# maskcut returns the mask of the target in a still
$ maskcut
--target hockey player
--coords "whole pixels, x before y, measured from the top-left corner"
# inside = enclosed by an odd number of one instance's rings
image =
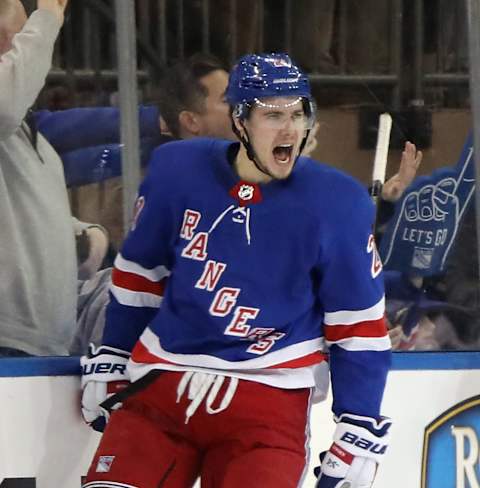
[[[90,468],[83,488],[131,487],[142,488],[187,488],[200,476],[204,488],[285,488],[301,486],[307,463],[308,415],[311,402],[324,398],[328,385],[328,350],[336,427],[334,443],[323,459],[318,488],[370,487],[388,444],[389,419],[381,417],[379,411],[390,360],[390,343],[384,322],[384,294],[380,262],[371,233],[374,209],[365,189],[347,175],[300,155],[314,120],[314,106],[307,79],[285,54],[245,55],[232,70],[226,96],[232,110],[233,127],[242,143],[204,138],[166,144],[154,151],[148,174],[139,191],[134,222],[116,261],[102,347],[83,358],[83,411],[86,421],[98,428],[109,414],[99,404],[120,380],[133,382],[122,391],[123,406],[112,414]]]

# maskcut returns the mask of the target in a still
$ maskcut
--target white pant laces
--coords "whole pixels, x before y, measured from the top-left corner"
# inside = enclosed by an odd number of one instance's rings
[[[177,402],[178,404],[188,385],[188,398],[191,402],[186,411],[186,418],[185,423],[187,424],[190,418],[195,412],[204,398],[208,394],[205,403],[207,414],[215,414],[224,410],[228,407],[234,395],[237,388],[238,382],[237,378],[230,377],[230,383],[218,408],[214,409],[212,405],[223,383],[226,378],[224,376],[198,372],[194,372],[186,371],[182,377],[177,389]]]

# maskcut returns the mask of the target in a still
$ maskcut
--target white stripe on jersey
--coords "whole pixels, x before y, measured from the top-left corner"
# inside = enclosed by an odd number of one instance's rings
[[[305,388],[314,388],[313,401],[316,403],[324,400],[327,396],[329,385],[329,367],[326,361],[310,366],[299,368],[262,369],[258,370],[222,370],[192,366],[187,366],[164,363],[136,363],[130,360],[127,366],[131,381],[134,382],[153,370],[158,370],[184,372],[187,371],[207,373],[256,382],[278,388],[292,389]]]
[[[121,305],[125,305],[135,307],[146,307],[159,308],[164,297],[155,294],[144,292],[133,291],[111,284],[110,286],[110,290],[116,299]]]
[[[345,350],[352,351],[385,351],[391,349],[391,342],[390,337],[388,335],[381,337],[354,337],[341,339],[337,341],[325,341],[329,347],[334,344],[340,347]]]
[[[230,361],[219,358],[215,356],[204,354],[181,354],[171,353],[165,350],[161,345],[159,338],[148,326],[142,334],[139,339],[149,352],[160,359],[179,365],[196,366],[221,370],[242,370],[267,368],[304,357],[310,354],[323,351],[324,341],[323,337],[318,338],[294,344],[273,352],[268,353],[260,357],[239,361]]]
[[[140,488],[134,485],[126,484],[120,482],[102,481],[95,481],[82,485],[82,488]]]
[[[166,267],[161,265],[156,267],[152,269],[147,269],[132,261],[127,260],[119,253],[115,259],[114,266],[118,269],[122,271],[132,273],[143,277],[151,281],[155,282],[159,282],[164,278],[170,276],[170,271]]]
[[[361,310],[344,310],[333,312],[326,312],[324,316],[324,325],[352,325],[357,323],[381,319],[384,315],[385,305],[385,297],[383,296],[376,304],[369,308]]]

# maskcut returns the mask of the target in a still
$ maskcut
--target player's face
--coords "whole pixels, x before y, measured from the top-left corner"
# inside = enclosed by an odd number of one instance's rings
[[[204,136],[235,140],[236,138],[231,128],[231,121],[229,113],[229,107],[225,99],[225,92],[228,82],[228,73],[223,70],[215,70],[200,79],[200,83],[206,88],[208,95],[205,100],[205,111],[197,116],[201,125],[201,135]]]
[[[275,179],[285,179],[290,175],[304,137],[307,123],[301,99],[297,97],[274,97],[260,100],[253,107],[249,117],[244,122],[250,141],[256,155],[258,163]]]

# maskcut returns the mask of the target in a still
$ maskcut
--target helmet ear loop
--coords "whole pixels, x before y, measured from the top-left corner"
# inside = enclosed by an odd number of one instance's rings
[[[298,159],[306,145],[311,129],[307,129],[305,135],[299,148],[299,150],[298,155],[296,159]]]
[[[312,118],[314,119],[316,111],[316,105],[314,101],[303,98],[302,103],[305,113],[308,114],[309,119]],[[308,137],[313,127],[314,123],[315,122],[311,122],[310,127],[307,127],[305,135],[300,146],[298,155],[296,159],[300,156],[307,143]]]
[[[255,154],[251,143],[250,142],[248,132],[242,121],[240,120],[241,125],[244,130],[245,136],[241,136],[241,134],[239,137],[246,150],[248,158],[257,166],[257,169],[259,166],[256,160]]]
[[[249,141],[248,137],[248,133],[243,123],[242,118],[242,114],[245,114],[246,107],[238,105],[233,109],[232,108],[231,117],[232,129],[234,133],[244,146],[247,152],[247,156],[255,163],[253,149]],[[238,120],[244,131],[247,136],[247,138],[241,135],[241,134],[235,123],[235,118]]]
[[[245,127],[241,121],[239,118],[239,120],[245,132],[246,135],[247,133],[247,138],[241,135],[232,117],[232,129],[235,134],[237,137],[241,142],[245,148],[247,152],[247,156],[255,163],[255,157],[252,146],[251,145],[249,140],[248,139],[248,133]]]

